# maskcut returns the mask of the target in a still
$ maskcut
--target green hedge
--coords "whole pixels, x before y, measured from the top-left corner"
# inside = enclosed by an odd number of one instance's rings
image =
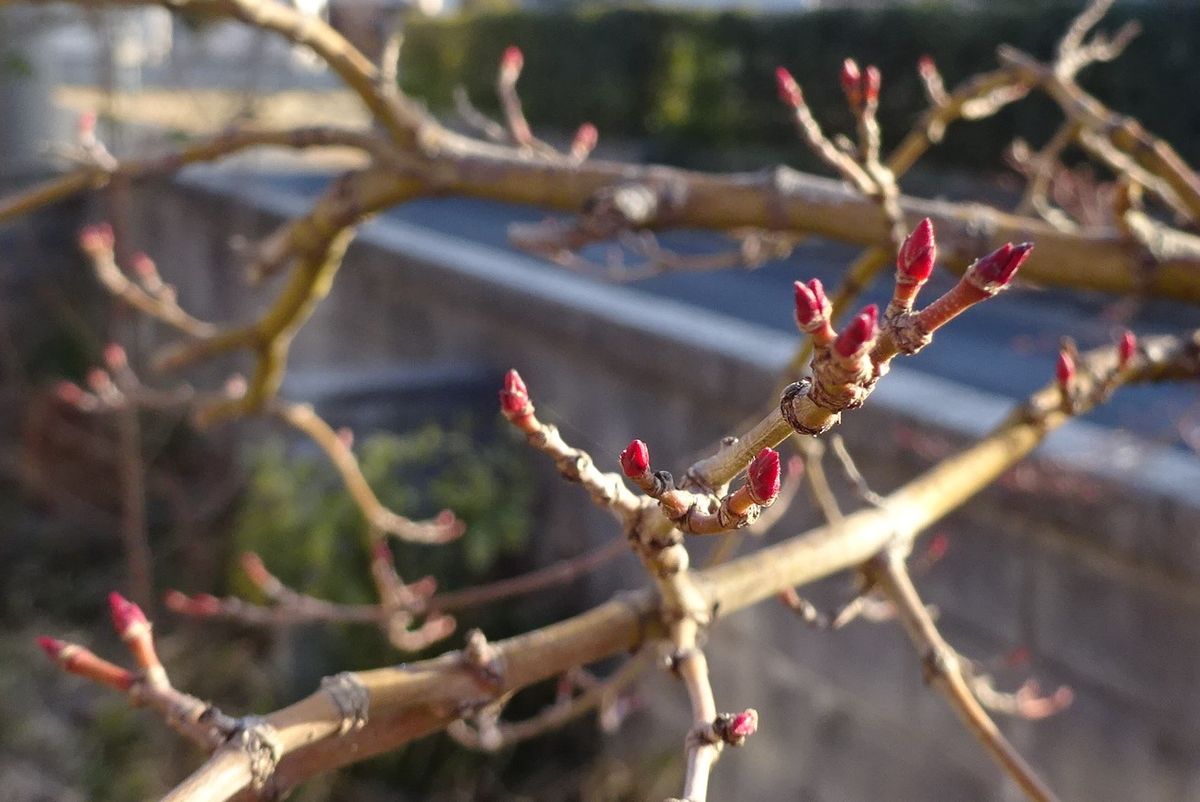
[[[1075,10],[1069,7],[1031,12],[1002,6],[982,13],[914,7],[873,12],[831,11],[781,15],[719,14],[674,10],[625,10],[489,14],[413,22],[406,36],[401,74],[406,88],[440,110],[450,108],[452,87],[463,84],[480,107],[494,109],[493,79],[500,52],[510,43],[521,46],[527,57],[521,87],[530,121],[544,129],[569,130],[583,120],[593,120],[604,134],[645,138],[654,144],[655,158],[686,162],[690,153],[794,148],[794,132],[775,95],[773,69],[781,63],[793,70],[818,116],[829,130],[844,130],[850,121],[836,85],[837,66],[847,55],[880,66],[885,77],[880,120],[894,142],[925,105],[914,64],[922,53],[934,55],[950,86],[967,75],[995,66],[995,46],[1006,41],[1045,58]],[[1114,108],[1140,118],[1149,129],[1169,140],[1192,162],[1200,161],[1200,54],[1200,6],[1159,3],[1119,8],[1102,25],[1109,30],[1136,15],[1145,30],[1117,63],[1088,68],[1081,83]],[[987,122],[955,125],[935,158],[948,165],[999,164],[999,154],[1015,135],[1042,142],[1060,120],[1047,100],[1026,100]]]

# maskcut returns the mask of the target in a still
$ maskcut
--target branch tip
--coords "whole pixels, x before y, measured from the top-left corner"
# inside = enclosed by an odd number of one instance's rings
[[[650,465],[650,459],[647,445],[639,439],[635,439],[621,452],[619,458],[623,473],[629,478],[636,479],[648,473]]]
[[[804,100],[802,90],[792,74],[784,66],[778,66],[775,73],[778,94],[781,101],[790,108],[795,109],[804,104]]]
[[[928,280],[932,273],[937,253],[935,234],[932,222],[929,218],[924,218],[903,242],[897,254],[898,282],[913,284],[921,284]]]
[[[878,333],[878,308],[875,304],[871,304],[862,310],[843,330],[838,336],[834,343],[834,349],[839,356],[848,359],[861,352],[872,344]]]
[[[769,448],[763,448],[756,456],[748,468],[748,483],[753,500],[761,506],[767,506],[774,502],[781,488],[781,466],[780,455],[776,450]]]
[[[1136,335],[1130,330],[1125,330],[1122,335],[1119,342],[1118,347],[1119,368],[1123,369],[1128,366],[1136,355],[1138,348],[1138,343]]]

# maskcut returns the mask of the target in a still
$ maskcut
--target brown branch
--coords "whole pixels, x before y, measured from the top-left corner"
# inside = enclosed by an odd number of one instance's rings
[[[1030,799],[1036,802],[1054,802],[1058,799],[1019,754],[987,714],[976,698],[959,665],[960,658],[941,636],[912,583],[900,553],[888,552],[870,563],[869,571],[871,578],[895,605],[898,616],[921,658],[926,681],[943,694],[965,725]]]
[[[291,402],[276,398],[266,405],[267,412],[302,432],[321,448],[340,475],[344,484],[372,528],[406,541],[426,543],[443,543],[458,538],[464,532],[464,524],[447,509],[430,521],[413,521],[389,509],[380,502],[363,475],[352,449],[327,422],[317,414],[311,405]]]
[[[1036,394],[989,437],[942,462],[888,496],[887,510],[872,508],[697,575],[706,603],[727,614],[750,606],[790,588],[862,564],[901,537],[911,538],[974,496],[1031,451],[1069,416],[1059,408],[1059,389],[1052,385]],[[456,718],[465,700],[479,700],[479,685],[455,653],[434,660],[353,674],[370,693],[370,718],[360,730],[341,733],[342,716],[325,693],[318,693],[263,718],[279,735],[279,759],[271,779],[277,790],[290,788],[307,778],[393,748],[440,729]],[[552,677],[572,666],[594,662],[661,633],[657,604],[648,592],[627,596],[548,627],[490,645],[504,670],[488,698]],[[1200,336],[1188,339],[1158,338],[1148,341],[1125,371],[1127,382],[1200,376]],[[229,799],[251,783],[250,765],[244,755],[221,750],[167,798],[179,802],[204,802]],[[1114,348],[1086,356],[1083,361],[1096,376],[1109,373],[1118,361]]]
[[[578,694],[561,699],[528,719],[512,722],[499,720],[498,712],[478,728],[472,728],[462,720],[451,722],[446,731],[457,743],[472,749],[493,752],[546,734],[594,710],[599,710],[602,718],[605,710],[615,703],[621,693],[641,676],[650,663],[649,656],[653,650],[643,649],[626,661],[612,674],[602,680],[594,680]]]
[[[278,147],[296,149],[307,149],[317,147],[348,147],[365,152],[386,163],[401,164],[401,157],[386,141],[367,132],[327,127],[305,127],[286,130],[233,129],[219,133],[163,155],[115,162],[110,165],[88,164],[30,188],[16,191],[0,200],[0,221],[5,221],[87,190],[99,189],[118,179],[138,181],[174,173],[186,165],[214,161],[237,152],[257,147]]]

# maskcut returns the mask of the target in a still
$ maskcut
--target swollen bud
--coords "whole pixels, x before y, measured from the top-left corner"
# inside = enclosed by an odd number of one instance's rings
[[[51,660],[57,662],[68,644],[60,640],[47,636],[37,636],[36,641],[39,646]]]
[[[801,330],[807,331],[818,325],[827,318],[830,310],[830,305],[824,291],[823,286],[819,280],[814,278],[806,284],[798,281],[794,283],[795,317],[797,324]]]
[[[977,260],[968,272],[968,276],[977,287],[985,292],[994,293],[1008,285],[1012,280],[1020,266],[1024,263],[1033,248],[1033,243],[1026,242],[1015,246],[1011,243],[1007,243],[991,253]]]
[[[781,66],[776,68],[775,74],[779,98],[784,104],[794,109],[804,104],[802,90],[790,72],[785,68]]]
[[[530,400],[526,386],[519,374],[516,370],[509,370],[505,377],[503,389],[499,393],[500,406],[503,413],[507,418],[512,419],[527,416],[533,412],[533,406]]]
[[[126,351],[122,346],[116,343],[108,343],[103,350],[103,361],[110,370],[115,372],[123,370],[128,366],[128,360]]]
[[[840,74],[840,81],[842,89],[851,105],[856,107],[862,104],[861,72],[856,62],[852,59],[846,59],[843,63]]]
[[[867,67],[862,78],[862,96],[867,103],[874,103],[878,101],[881,85],[881,74],[879,70],[876,66],[872,65]]]
[[[157,268],[152,258],[143,252],[137,252],[131,257],[130,264],[131,268],[135,274],[144,280],[158,278],[158,273]]]
[[[108,598],[112,623],[117,634],[123,638],[130,638],[135,634],[135,630],[149,627],[149,621],[138,605],[126,599],[120,594],[114,591],[110,593]]]
[[[781,484],[781,468],[779,452],[769,448],[764,448],[756,456],[751,463],[748,470],[748,483],[752,497],[758,505],[765,506],[771,504],[779,493]]]
[[[1064,393],[1069,391],[1075,377],[1076,372],[1076,368],[1074,360],[1070,354],[1065,350],[1059,352],[1055,370],[1055,376],[1057,384]]]
[[[758,715],[756,710],[751,708],[735,715],[730,726],[730,733],[736,737],[741,738],[748,737],[756,732],[758,723]]]
[[[508,83],[512,83],[517,80],[523,68],[524,60],[522,51],[514,45],[510,45],[504,51],[500,63],[500,76],[502,80]]]
[[[82,250],[89,255],[98,256],[111,253],[115,245],[115,236],[111,225],[107,223],[101,223],[86,226],[79,232],[79,243]]]
[[[1118,345],[1119,368],[1125,368],[1132,360],[1136,354],[1138,346],[1136,335],[1130,330],[1126,330],[1123,334]]]
[[[570,147],[570,154],[572,158],[582,161],[593,151],[598,142],[598,130],[595,125],[589,122],[585,122],[578,127]]]
[[[619,459],[624,474],[632,480],[645,475],[649,471],[650,461],[647,445],[643,441],[635,439],[620,454]]]
[[[936,258],[936,243],[932,221],[925,217],[901,245],[897,255],[898,281],[902,280],[906,283],[919,284],[928,280],[932,272]]]
[[[844,358],[849,358],[865,349],[875,338],[878,332],[878,310],[876,305],[872,304],[867,307],[861,312],[844,328],[835,341],[833,347],[836,353]]]

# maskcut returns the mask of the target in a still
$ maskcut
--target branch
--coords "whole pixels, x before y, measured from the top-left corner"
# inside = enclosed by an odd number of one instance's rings
[[[977,494],[1038,445],[1050,433],[1070,417],[1061,408],[1057,384],[1039,391],[988,438],[945,460],[888,496],[886,510],[871,508],[697,575],[708,605],[726,614],[746,608],[788,589],[864,563],[901,536],[909,539]],[[294,787],[304,779],[391,749],[441,729],[457,717],[465,700],[480,700],[479,683],[454,652],[433,660],[352,674],[369,691],[370,718],[360,730],[341,733],[342,716],[323,691],[263,718],[279,733],[279,758],[271,785],[279,791]],[[591,663],[662,634],[655,597],[644,591],[611,601],[583,614],[521,636],[492,644],[494,658],[505,668],[486,699],[544,680],[576,665]],[[1127,382],[1200,376],[1200,335],[1185,338],[1154,338],[1122,368]],[[214,802],[231,798],[252,783],[249,761],[231,751],[220,751],[166,799],[176,802]],[[1109,348],[1087,355],[1081,360],[1091,374],[1104,375],[1118,366],[1117,348]]]
[[[187,165],[215,161],[234,153],[256,147],[279,147],[295,149],[307,149],[317,147],[348,147],[362,151],[385,163],[402,164],[401,157],[385,140],[366,132],[328,127],[304,127],[286,130],[259,130],[237,129],[225,131],[185,146],[176,151],[158,156],[116,162],[110,165],[89,164],[27,189],[17,191],[0,200],[0,222],[20,216],[41,207],[87,190],[99,189],[117,180],[139,181],[173,173]]]
[[[464,531],[464,524],[454,516],[452,511],[444,510],[432,521],[413,521],[389,509],[381,503],[365,479],[350,445],[325,421],[315,411],[311,405],[294,403],[275,398],[267,404],[267,412],[306,434],[323,450],[338,472],[351,496],[372,528],[405,541],[425,543],[444,543],[458,538]]]
[[[921,658],[926,681],[942,693],[966,726],[1032,801],[1039,802],[1057,802],[1057,797],[1020,756],[991,719],[975,697],[960,668],[960,658],[941,636],[912,583],[902,557],[894,552],[888,552],[872,562],[869,569],[871,578],[895,605],[898,616]]]

